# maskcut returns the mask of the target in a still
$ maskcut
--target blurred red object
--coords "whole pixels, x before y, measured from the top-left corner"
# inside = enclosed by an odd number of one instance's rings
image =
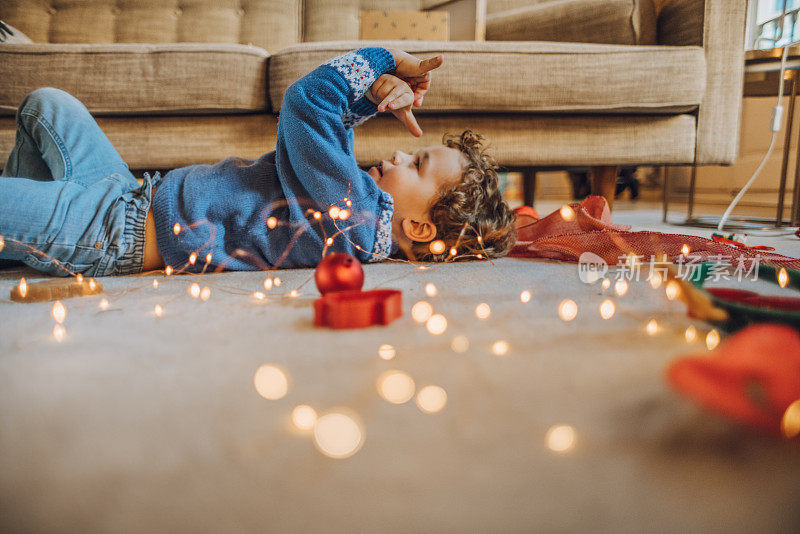
[[[320,293],[324,295],[329,292],[352,290],[359,290],[363,287],[364,279],[364,273],[361,264],[358,259],[351,255],[346,253],[337,252],[326,255],[317,266],[315,272],[315,282]]]
[[[387,325],[402,315],[402,294],[400,290],[385,290],[359,291],[336,291],[327,293],[314,302],[314,326],[328,326],[335,329],[362,328],[374,325]]]
[[[780,433],[782,419],[789,406],[800,399],[800,336],[797,331],[787,326],[768,324],[759,324],[744,329],[732,336],[710,355],[705,353],[678,359],[671,364],[667,370],[668,382],[677,390],[707,407],[748,425],[772,433]]]

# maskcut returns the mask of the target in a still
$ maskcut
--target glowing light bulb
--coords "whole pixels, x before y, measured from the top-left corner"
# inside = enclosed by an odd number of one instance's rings
[[[457,249],[454,247],[452,247],[449,252],[449,253],[451,256],[455,256],[457,253]]]
[[[26,297],[28,289],[28,286],[26,281],[24,277],[21,277],[18,286],[18,290],[21,297],[24,298]]]
[[[206,264],[211,263],[212,259],[212,253],[209,252],[206,256],[205,259]]]
[[[98,305],[102,310],[107,310],[109,306],[109,301],[105,298],[101,300]]]
[[[200,292],[200,297],[203,301],[207,301],[210,297],[211,291],[209,287],[203,287],[201,291]]]
[[[659,329],[657,321],[655,319],[651,319],[646,325],[646,331],[648,335],[653,336],[657,334]]]
[[[294,289],[289,292],[289,297],[291,297],[293,298],[298,296],[298,291]]]
[[[419,301],[412,306],[411,313],[413,320],[419,323],[424,323],[431,317],[433,313],[433,309],[431,305],[426,301]]]
[[[614,289],[618,296],[624,296],[627,292],[629,287],[627,281],[621,278],[616,281],[614,285]]]
[[[0,250],[1,252],[4,247],[5,243],[3,238],[4,237],[0,236]]]
[[[291,416],[294,425],[299,429],[304,430],[308,430],[312,429],[317,421],[317,413],[311,406],[305,405],[298,405],[293,410]]]
[[[547,447],[552,451],[562,453],[567,452],[573,448],[576,438],[576,434],[574,428],[568,425],[557,425],[549,428],[545,436],[545,442]]]
[[[55,321],[60,324],[64,322],[66,315],[66,308],[60,300],[55,300],[51,313],[51,314]]]
[[[439,335],[445,332],[447,327],[447,323],[446,319],[443,315],[439,314],[434,314],[428,319],[426,323],[426,327],[429,333],[433,335]]]
[[[428,283],[425,287],[425,291],[426,293],[429,297],[433,297],[437,295],[437,287],[432,283]]]
[[[477,241],[480,245],[483,241],[483,240],[482,236],[478,235],[477,237]]]
[[[200,288],[198,284],[196,283],[192,283],[189,287],[189,294],[194,298],[198,298],[200,294]]]
[[[345,204],[349,207],[353,206],[352,205],[352,201],[349,199],[345,199]]]
[[[194,265],[196,262],[197,258],[197,254],[194,252],[192,252],[189,257],[189,260],[188,260],[191,265]]]
[[[165,272],[166,276],[169,276],[173,274],[173,269],[171,266],[167,265],[165,268]]]
[[[453,338],[450,345],[452,350],[458,354],[462,354],[466,352],[469,348],[469,342],[468,338],[462,335],[458,335]]]
[[[159,283],[157,279],[153,279],[153,280],[152,284],[154,289],[157,289],[159,285]]]
[[[327,238],[326,243],[327,246],[331,246],[333,243],[333,238]]]
[[[271,277],[270,279],[269,277],[265,279],[263,284],[265,289],[268,291],[272,289],[273,285],[273,281]]]
[[[176,222],[173,227],[173,232],[176,236],[177,235],[181,232],[181,226],[180,224]]]
[[[277,225],[277,219],[274,217],[269,217],[266,222],[267,225],[269,229],[274,229]]]
[[[604,278],[601,284],[602,289],[605,290],[609,289],[609,288],[611,285],[611,281],[608,277]]]
[[[485,320],[489,318],[491,314],[491,310],[490,306],[486,303],[481,303],[475,307],[474,312],[477,318],[481,320]]]
[[[281,369],[274,365],[264,364],[257,368],[254,377],[254,386],[259,395],[268,400],[277,400],[282,398],[287,394],[289,385],[287,376]]]
[[[83,283],[84,279],[83,275],[79,273],[76,276],[76,281],[79,283]]]
[[[688,344],[689,343],[693,343],[697,338],[697,332],[696,328],[692,325],[688,326],[690,327],[687,327],[684,333],[685,338]]]
[[[397,370],[390,370],[383,373],[378,377],[377,384],[378,391],[381,397],[388,402],[395,404],[403,404],[413,397],[415,390],[415,385],[413,380],[407,373]]]
[[[58,342],[62,342],[65,336],[65,328],[60,324],[56,324],[53,329],[53,335],[54,339]]]
[[[661,273],[657,272],[651,272],[650,277],[649,275],[648,281],[650,285],[653,289],[657,289],[661,286],[663,281]]]
[[[420,410],[426,413],[431,414],[436,413],[442,410],[446,404],[447,400],[447,395],[444,389],[438,386],[432,385],[421,388],[417,394],[416,403]]]
[[[477,259],[483,259],[483,254],[480,253],[476,255]]]
[[[329,210],[328,214],[329,214],[330,218],[334,219],[338,218],[340,212],[340,208],[336,206],[332,206]]]
[[[331,412],[320,417],[314,427],[314,435],[315,445],[321,453],[331,458],[340,459],[347,458],[358,452],[364,441],[364,432],[355,417],[339,412]]]
[[[573,320],[577,316],[578,312],[578,306],[573,300],[569,299],[565,299],[559,304],[558,311],[559,317],[563,320],[567,322]]]
[[[509,350],[509,345],[506,341],[502,340],[498,340],[493,343],[491,349],[493,354],[497,356],[503,356],[507,354]]]
[[[525,290],[521,292],[520,297],[520,301],[523,303],[527,303],[531,301],[532,295],[530,291],[526,290]]]
[[[612,318],[615,313],[615,306],[612,300],[606,299],[601,303],[600,308],[600,314],[603,319],[607,320]]]
[[[163,309],[161,305],[156,305],[154,308],[154,312],[153,312],[156,317],[161,317],[163,314]]]
[[[778,274],[777,279],[779,284],[781,288],[785,288],[788,284],[789,280],[788,272],[785,268],[781,268]]]
[[[670,280],[666,285],[665,292],[667,299],[671,301],[676,299],[680,293],[680,286],[678,282],[674,280]]]
[[[683,244],[681,251],[682,255],[686,256],[687,255],[690,253],[690,247],[687,245],[689,244]]]
[[[319,211],[315,211],[313,215],[313,217],[316,221],[317,220],[321,219],[322,214]]]
[[[708,350],[712,350],[716,348],[720,341],[720,337],[719,333],[716,329],[712,329],[706,336],[706,345]]]
[[[382,360],[390,360],[394,358],[396,354],[395,348],[391,345],[387,344],[381,344],[378,349],[378,354]]]
[[[273,281],[275,287],[279,287],[280,286],[282,282],[280,278],[279,277],[275,277]]]
[[[258,300],[263,300],[266,296],[263,292],[257,291],[253,293],[252,296]]]
[[[90,290],[94,291],[96,289],[97,285],[96,281],[94,279],[90,279],[88,284],[90,289]]]
[[[568,205],[563,205],[560,210],[560,214],[563,220],[569,222],[575,219],[575,212],[572,207]]]
[[[785,438],[790,439],[797,437],[800,433],[800,398],[790,404],[785,411],[782,417],[781,424],[781,432]]]
[[[351,215],[350,210],[346,209],[341,209],[338,216],[339,220],[343,220],[341,221],[347,220],[350,216]]]

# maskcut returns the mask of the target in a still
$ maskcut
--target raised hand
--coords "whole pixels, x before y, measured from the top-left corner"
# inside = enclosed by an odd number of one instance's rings
[[[419,137],[423,133],[412,112],[412,105],[415,101],[415,94],[410,85],[396,76],[389,74],[383,74],[375,81],[366,95],[369,100],[378,105],[378,111],[382,112],[388,110],[404,124],[412,135]]]
[[[421,60],[399,49],[388,49],[394,58],[396,66],[395,75],[407,83],[411,88],[414,94],[414,99],[413,104],[417,107],[421,107],[424,95],[430,87],[431,71],[440,67],[443,63],[443,56],[439,55],[425,60]]]

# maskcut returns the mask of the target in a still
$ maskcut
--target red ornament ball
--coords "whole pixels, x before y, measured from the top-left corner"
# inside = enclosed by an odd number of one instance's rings
[[[329,292],[352,290],[360,290],[364,282],[364,274],[361,264],[358,259],[349,254],[336,252],[326,255],[316,268],[315,275],[315,282],[320,293],[324,295]]]

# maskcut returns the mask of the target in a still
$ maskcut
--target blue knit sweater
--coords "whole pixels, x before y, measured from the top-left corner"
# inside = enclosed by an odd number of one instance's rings
[[[152,200],[159,252],[168,266],[196,271],[203,268],[208,253],[213,254],[207,269],[219,267],[236,270],[254,270],[275,267],[315,267],[327,250],[351,253],[363,262],[379,261],[391,253],[392,196],[379,189],[373,179],[358,167],[353,151],[353,128],[376,113],[378,108],[363,95],[380,75],[395,69],[393,57],[385,48],[370,47],[354,51],[328,61],[291,85],[285,94],[279,118],[277,149],[254,160],[231,157],[212,165],[194,165],[173,170],[165,175]],[[198,255],[194,266],[187,263],[193,251]]]

